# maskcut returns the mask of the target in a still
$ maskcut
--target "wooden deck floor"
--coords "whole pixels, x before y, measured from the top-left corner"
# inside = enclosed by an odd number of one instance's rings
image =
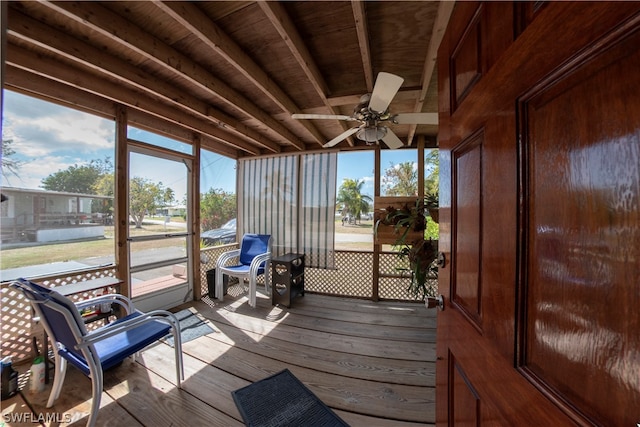
[[[249,308],[246,296],[226,296],[223,304],[205,299],[175,308],[188,308],[210,320],[215,332],[183,344],[185,375],[182,389],[176,389],[173,349],[164,343],[146,349],[134,363],[127,362],[105,374],[105,384],[97,425],[110,426],[225,426],[244,425],[231,395],[232,391],[287,368],[351,426],[431,426],[435,420],[435,314],[418,304],[383,302],[379,303],[309,294],[295,300],[291,308],[271,306],[270,299],[259,294],[257,309]],[[49,389],[35,397],[25,390],[23,396],[36,414],[44,413],[57,414],[60,425],[84,425],[90,402],[90,382],[73,368],[69,368],[61,396],[54,407],[48,410],[44,408]]]

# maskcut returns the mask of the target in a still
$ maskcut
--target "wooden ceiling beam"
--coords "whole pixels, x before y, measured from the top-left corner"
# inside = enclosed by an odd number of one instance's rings
[[[60,105],[100,117],[106,119],[115,120],[115,103],[111,100],[84,91],[30,72],[7,63],[5,78],[5,88],[22,94],[48,102]]]
[[[437,52],[443,37],[453,9],[456,1],[439,1],[438,9],[430,40],[422,74],[422,89],[414,107],[414,112],[421,112],[429,88],[430,82],[434,72],[437,58]],[[407,138],[407,145],[411,145],[413,139],[416,131],[417,125],[410,126]]]
[[[15,10],[10,10],[8,31],[9,37],[14,37],[35,45],[59,55],[125,83],[151,95],[163,98],[164,102],[183,109],[232,133],[239,137],[248,139],[252,142],[276,154],[282,150],[280,146],[226,114],[195,98],[188,96],[184,92],[165,82],[140,70],[127,62],[112,56],[84,42],[26,16]]]
[[[154,1],[153,4],[166,14],[170,16],[193,34],[210,49],[222,57],[233,66],[236,70],[247,78],[282,110],[290,114],[301,112],[293,101],[264,71],[254,60],[250,57],[220,28],[205,15],[196,5],[186,2],[168,2]],[[302,125],[312,134],[317,143],[323,144],[325,138],[310,121],[301,121]]]
[[[257,3],[285,42],[301,67],[318,95],[324,102],[330,93],[329,88],[324,79],[315,61],[303,41],[294,24],[291,20],[284,8],[279,2],[269,1],[258,1]]]
[[[79,24],[98,32],[112,41],[143,56],[182,79],[186,79],[217,98],[261,123],[281,137],[283,141],[300,149],[304,149],[304,144],[291,132],[265,112],[258,108],[255,104],[214,76],[201,66],[182,53],[101,5],[91,2],[60,2],[54,3],[45,1],[38,4],[46,7],[52,12],[61,14]]]
[[[371,62],[371,55],[369,41],[366,15],[365,2],[360,0],[352,0],[351,3],[355,22],[355,26],[359,43],[367,91],[370,93],[373,91],[374,81],[373,69]]]
[[[280,2],[259,0],[257,3],[280,35],[304,72],[320,99],[327,109],[329,114],[338,114],[330,104],[327,97],[330,95],[330,91],[315,61],[306,46],[295,26],[283,6]],[[338,121],[344,131],[348,128],[344,121]],[[347,139],[350,146],[355,146],[352,136]]]
[[[7,80],[10,80],[9,66],[62,83],[127,106],[134,109],[138,109],[159,117],[167,119],[180,126],[189,128],[195,131],[209,135],[222,143],[243,151],[256,155],[264,154],[256,146],[238,138],[215,126],[204,122],[188,114],[167,106],[161,102],[135,90],[112,82],[106,79],[93,75],[90,70],[81,71],[76,68],[71,68],[54,59],[35,55],[31,51],[9,44],[6,55],[7,73]],[[82,104],[82,98],[74,99],[69,98],[69,102]]]

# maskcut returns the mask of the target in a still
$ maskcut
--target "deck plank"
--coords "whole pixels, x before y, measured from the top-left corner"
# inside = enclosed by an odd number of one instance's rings
[[[299,328],[299,327],[267,320],[267,315],[258,308],[250,310],[246,307],[235,307],[230,304],[220,309],[203,312],[205,316],[211,319],[214,323],[218,322],[227,324],[243,330],[260,334],[267,334],[272,337],[292,343],[302,344],[321,349],[326,348],[341,352],[363,355],[371,355],[376,357],[419,361],[424,359],[435,360],[435,337],[431,337],[431,342],[425,337],[423,342],[413,342],[409,345],[402,345],[383,336],[376,338],[362,337],[348,333],[347,321],[343,330],[346,334],[326,332],[319,325],[316,330]],[[323,324],[319,318],[318,325]]]
[[[229,426],[244,425],[231,395],[232,391],[287,368],[351,426],[402,427],[432,426],[435,422],[435,312],[426,310],[421,304],[396,302],[375,302],[311,294],[295,300],[291,308],[272,306],[269,298],[259,292],[257,309],[249,307],[246,293],[232,292],[223,303],[205,298],[176,307],[172,311],[188,308],[207,318],[213,326],[214,332],[183,344],[185,376],[181,389],[175,388],[174,349],[164,342],[145,349],[134,363],[127,362],[105,374],[105,388],[97,425],[132,425],[155,426],[184,425]],[[74,415],[74,425],[84,425],[90,402],[90,381],[70,367],[62,394],[55,406],[49,410]],[[25,393],[26,401],[34,400],[34,409],[44,411],[46,393],[36,398]]]
[[[175,388],[175,371],[173,367],[173,360],[171,356],[163,365],[163,373],[172,378],[172,382],[138,363],[119,368],[119,381],[107,389],[108,394],[128,411],[135,414],[140,421],[149,426],[211,425],[230,426],[242,424],[218,410],[212,408],[210,403],[199,399],[187,391]],[[169,354],[173,354],[172,348],[164,344],[154,349],[163,349]],[[152,351],[144,353],[147,359],[152,358]],[[194,424],[191,420],[201,420]]]
[[[237,358],[244,354],[240,350],[248,351],[268,358],[278,360],[289,365],[305,366],[320,371],[331,372],[344,376],[374,381],[421,386],[435,386],[435,369],[434,362],[392,359],[382,359],[367,355],[356,355],[324,349],[311,348],[303,344],[289,343],[274,338],[240,330],[224,324],[217,324],[216,328],[221,332],[206,337],[219,342],[210,344],[203,339],[199,340],[197,344],[185,343],[184,347],[189,349],[189,353],[207,362],[216,361],[216,364],[224,364],[227,357]]]
[[[349,322],[349,332],[355,336],[393,340],[422,342],[426,341],[435,342],[436,332],[435,326],[429,327],[426,323],[436,319],[431,317],[420,316],[414,313],[412,308],[408,308],[412,314],[405,313],[399,314],[385,310],[361,311],[350,311],[310,305],[302,303],[288,309],[281,308],[287,314],[277,321],[282,324],[287,324],[306,329],[341,333],[345,330],[344,326],[345,322]],[[259,299],[258,309],[242,306],[243,311],[235,311],[252,316],[250,310],[266,310],[273,311],[274,309],[271,305],[266,303],[264,299]],[[418,306],[422,311],[426,311],[423,306]],[[373,329],[371,325],[378,325]],[[355,301],[354,304],[361,304]]]
[[[68,366],[61,394],[52,408],[45,408],[52,386],[52,381],[46,386],[44,392],[34,393],[24,390],[23,394],[33,409],[34,413],[40,417],[41,413],[46,419],[48,415],[53,422],[44,422],[44,426],[57,426],[60,420],[60,426],[85,426],[90,411],[91,401],[87,396],[91,397],[91,381],[73,366]],[[106,426],[123,425],[135,427],[144,425],[137,420],[107,393],[103,391],[101,399],[100,409],[95,426]],[[114,380],[117,370],[113,369],[105,373],[104,378],[105,386]]]

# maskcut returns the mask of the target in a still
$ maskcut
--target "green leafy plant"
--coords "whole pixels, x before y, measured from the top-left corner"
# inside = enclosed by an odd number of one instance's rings
[[[386,207],[386,215],[382,222],[393,226],[398,237],[394,245],[398,250],[398,257],[407,260],[412,274],[411,281],[408,291],[418,299],[422,301],[431,293],[427,283],[430,277],[437,272],[432,265],[437,256],[437,245],[434,240],[424,240],[424,234],[410,239],[408,236],[415,236],[409,231],[424,231],[426,226],[425,211],[427,207],[427,197],[422,200],[417,198],[415,204],[406,204],[398,209],[392,206]]]
[[[428,193],[424,198],[424,204],[427,209],[434,208],[438,208],[439,206],[439,198],[438,193]]]
[[[428,193],[424,199],[424,206],[428,211],[432,219],[437,223],[439,222],[439,198],[438,193]]]

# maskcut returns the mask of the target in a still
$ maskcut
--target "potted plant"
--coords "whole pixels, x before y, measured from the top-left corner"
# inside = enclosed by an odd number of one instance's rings
[[[429,193],[424,197],[424,202],[425,206],[434,222],[439,223],[439,198],[438,193]]]
[[[408,238],[411,232],[424,231],[426,226],[425,213],[427,209],[427,198],[421,200],[417,198],[414,204],[407,203],[398,208],[392,206],[386,207],[386,215],[382,222],[387,225],[392,225],[398,236],[393,246],[399,247],[398,256],[407,260],[411,274],[411,283],[408,290],[418,299],[424,301],[430,294],[427,282],[434,270],[433,263],[437,256],[437,243],[430,239],[425,241],[423,232],[417,237]]]

